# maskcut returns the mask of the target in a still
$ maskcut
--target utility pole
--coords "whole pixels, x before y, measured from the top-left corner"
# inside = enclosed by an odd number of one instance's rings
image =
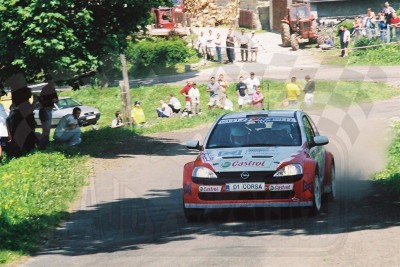
[[[121,96],[123,112],[125,118],[124,118],[127,125],[131,125],[132,124],[131,117],[131,98],[130,91],[128,74],[127,69],[126,58],[124,54],[120,54],[120,56],[122,67],[122,71],[123,79],[119,84],[121,91]]]

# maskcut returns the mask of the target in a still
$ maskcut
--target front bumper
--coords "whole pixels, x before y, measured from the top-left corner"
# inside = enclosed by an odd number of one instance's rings
[[[212,204],[214,203],[206,204],[186,203],[184,204],[185,208],[203,209],[222,208],[266,208],[273,207],[271,208],[290,207],[301,207],[312,206],[314,202],[310,201],[305,201],[303,202],[276,202],[254,203],[242,203],[244,202],[236,203],[218,203]]]

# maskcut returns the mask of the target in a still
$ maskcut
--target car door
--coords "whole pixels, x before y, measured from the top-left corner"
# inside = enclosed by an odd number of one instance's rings
[[[321,180],[323,178],[325,163],[325,150],[324,146],[316,146],[314,142],[314,138],[315,136],[319,136],[319,133],[317,129],[312,121],[308,116],[304,115],[302,119],[306,135],[309,153],[310,157],[315,160],[317,161],[319,170],[318,169]]]

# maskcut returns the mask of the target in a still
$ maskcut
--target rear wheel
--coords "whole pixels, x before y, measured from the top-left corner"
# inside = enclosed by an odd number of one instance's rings
[[[282,23],[281,26],[281,35],[282,43],[283,47],[290,47],[291,43],[290,38],[290,26],[286,23]]]
[[[335,171],[335,167],[333,163],[332,162],[331,169],[331,183],[330,185],[331,189],[329,193],[328,194],[328,200],[332,201],[336,199],[337,199],[336,184]]]
[[[299,48],[299,43],[297,37],[297,35],[296,34],[292,34],[290,38],[290,40],[291,46],[294,51],[297,51]]]

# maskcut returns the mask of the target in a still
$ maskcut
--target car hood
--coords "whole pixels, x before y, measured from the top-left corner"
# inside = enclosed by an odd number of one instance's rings
[[[206,149],[200,153],[201,162],[210,164],[216,172],[254,171],[276,171],[281,164],[285,162],[291,161],[302,153],[302,147],[251,147],[247,148],[235,148],[213,149]]]
[[[79,106],[80,110],[81,108],[81,113],[82,115],[86,113],[99,113],[99,110],[95,108],[83,105],[84,106]],[[72,108],[68,108],[71,109],[72,112],[73,108]]]

